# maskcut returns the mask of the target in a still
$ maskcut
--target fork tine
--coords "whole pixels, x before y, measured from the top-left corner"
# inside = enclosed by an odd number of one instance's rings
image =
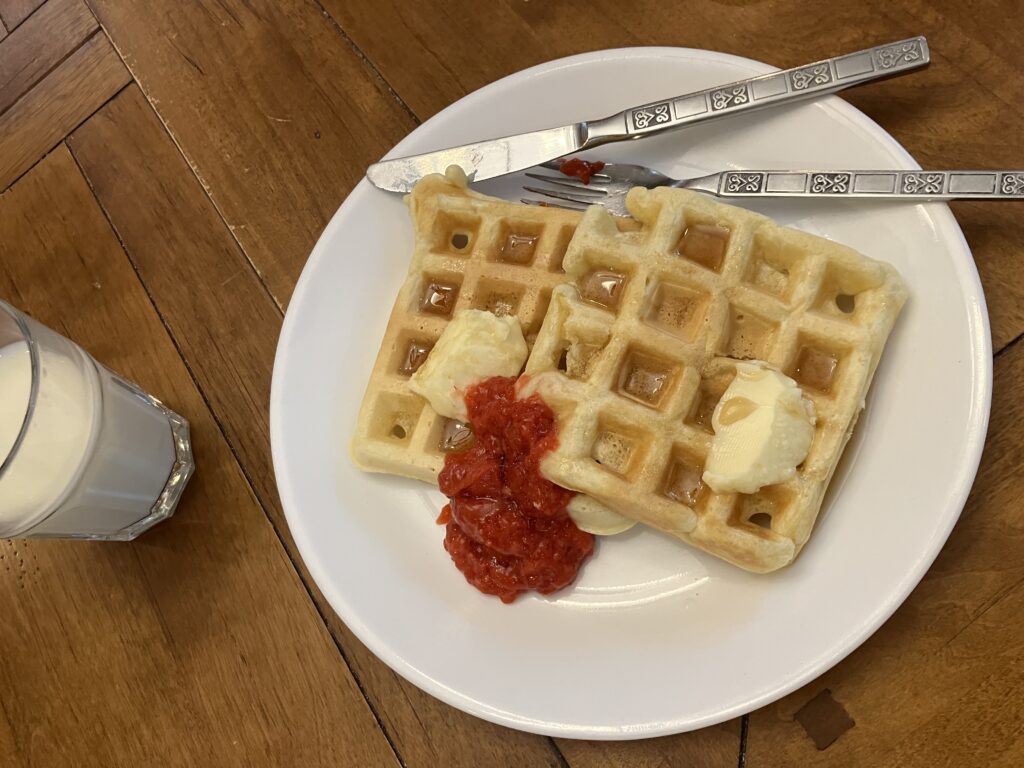
[[[561,159],[557,159],[555,160],[551,160],[540,164],[540,167],[543,167],[552,170],[560,171],[563,160]]]
[[[549,176],[528,172],[523,175],[535,180],[580,192],[587,192],[600,196],[608,194],[606,190],[600,187],[584,186],[581,181]]]
[[[554,207],[566,210],[577,211],[581,211],[585,210],[586,206],[581,204],[566,205],[528,198],[521,198],[521,202],[525,204],[543,207]]]
[[[552,198],[584,205],[590,205],[598,202],[596,197],[583,195],[584,196],[569,194],[560,190],[547,189],[543,188],[527,186],[524,185],[523,189],[528,192],[541,195]]]

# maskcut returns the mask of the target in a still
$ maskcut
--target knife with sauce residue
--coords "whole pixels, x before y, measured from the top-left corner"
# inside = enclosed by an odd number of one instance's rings
[[[389,191],[408,192],[420,178],[431,173],[443,173],[449,165],[460,165],[471,180],[480,181],[519,171],[563,156],[612,142],[635,139],[725,116],[738,114],[836,92],[860,84],[908,72],[927,65],[931,57],[925,37],[919,36],[712,88],[627,109],[610,117],[479,142],[414,156],[381,161],[368,167],[367,176],[375,186]]]

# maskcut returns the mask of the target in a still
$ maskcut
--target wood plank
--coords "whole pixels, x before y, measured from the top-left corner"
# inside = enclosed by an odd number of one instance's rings
[[[957,202],[950,205],[971,249],[980,274],[989,312],[994,350],[999,351],[1024,332],[1024,282],[1021,278],[1020,260],[1021,244],[1024,240],[1024,218],[1019,214],[1020,203]],[[1009,167],[1024,166],[1024,153],[1006,148],[998,151],[999,159],[989,162],[980,161],[980,153],[972,154],[956,167]]]
[[[1021,168],[1024,164],[1017,132],[1005,130],[1008,121],[1018,125],[1024,118],[1024,55],[1019,45],[1006,49],[998,34],[965,33],[962,24],[983,24],[991,33],[1004,27],[1001,14],[1011,7],[1007,2],[987,4],[981,13],[967,12],[967,6],[949,6],[949,13],[938,11],[935,4],[920,0],[901,4],[877,3],[877,8],[893,26],[893,35],[927,33],[934,60],[928,69],[902,82],[907,98],[893,103],[857,104],[893,133],[925,168]],[[960,202],[951,205],[978,264],[991,318],[993,345],[997,351],[1024,331],[1024,282],[1019,279],[1019,244],[1024,236],[1024,222],[1014,210],[1018,205]],[[918,95],[911,98],[910,88],[916,88]]]
[[[478,13],[472,0],[426,0],[411,7],[397,0],[323,0],[323,5],[418,116],[425,119],[468,92],[508,74],[545,61],[590,50],[639,45],[668,45],[713,49],[766,60],[779,66],[795,65],[841,51],[861,48],[876,34],[879,40],[892,39],[883,21],[851,8],[834,9],[838,22],[827,38],[821,35],[818,16],[807,12],[807,3],[791,0],[771,4],[672,3],[642,2],[625,7],[610,0],[569,0],[557,3],[501,2],[487,14]],[[487,46],[466,45],[473,40],[488,40]]]
[[[1017,343],[996,361],[993,418],[981,470],[963,516],[932,569],[903,606],[868,642],[832,671],[779,702],[750,715],[747,766],[890,765],[990,765],[1011,755],[1023,760],[1021,697],[1024,693],[1024,629],[1019,620],[1024,583],[1024,530],[1018,504],[1024,492],[1024,433],[1018,427],[1024,417],[1024,344]],[[793,716],[806,702],[826,688],[857,724],[821,752]],[[972,757],[959,762],[951,757],[958,754]],[[933,763],[924,759],[948,756]]]
[[[19,763],[25,762],[24,757],[19,751],[17,743],[14,736],[14,732],[6,712],[6,706],[0,701],[0,748],[8,761]],[[2,25],[0,25],[0,30],[2,30]]]
[[[928,31],[930,46],[939,52],[941,57],[936,63],[954,68],[965,81],[994,95],[1004,109],[1024,115],[1024,53],[1018,40],[1016,26],[1004,22],[1020,13],[1020,4],[1015,0],[992,0],[982,5],[973,6],[948,2],[932,2],[928,0],[909,0],[903,3],[885,5],[885,12],[903,25],[924,25]],[[993,136],[989,138],[1001,142],[1010,137]]]
[[[40,540],[5,542],[0,548],[0,647],[0,697],[22,765],[361,765],[398,765],[267,519],[253,497],[230,450],[67,148],[62,145],[0,198],[0,294],[86,346],[101,361],[159,395],[190,420],[198,468],[177,515],[130,545]]]
[[[72,150],[128,252],[255,487],[256,493],[274,520],[329,626],[345,649],[348,658],[407,766],[558,765],[557,755],[548,740],[492,725],[450,708],[398,677],[355,639],[330,608],[302,566],[279,505],[269,453],[268,400],[272,362],[281,321],[280,314],[139,90],[131,85],[69,138]]]
[[[971,42],[926,2],[912,3],[905,11],[888,4],[847,4],[830,9],[829,35],[822,35],[819,14],[807,13],[807,3],[739,4],[640,4],[622,12],[604,3],[508,3],[527,25],[501,24],[515,44],[496,57],[460,46],[466,39],[489,39],[489,19],[471,10],[470,3],[418,4],[415,13],[392,3],[325,0],[325,6],[419,117],[426,117],[476,87],[522,67],[589,48],[607,48],[639,41],[725,50],[787,66],[866,44],[926,32],[931,40],[936,63],[926,72],[849,92],[846,97],[894,133],[922,162],[933,167],[1015,167],[1020,165],[1018,144],[1003,129],[1007,118],[1005,106],[1021,85],[1020,47],[1000,45],[987,34],[1001,11],[994,9],[987,22],[959,7],[958,17],[971,17],[973,48],[969,67],[957,60]],[[996,348],[1001,348],[1024,330],[1024,284],[1019,279],[1018,245],[1024,226],[1012,208],[964,203],[954,208],[977,257],[988,297]],[[777,740],[748,761],[748,765],[772,765]],[[900,708],[879,700],[872,703],[881,718]],[[805,746],[814,744],[789,715],[788,723]],[[870,740],[874,731],[860,724],[861,738]],[[804,693],[800,706],[818,692],[817,688]],[[461,59],[472,54],[476,67]],[[928,688],[918,688],[919,695],[929,696]],[[889,686],[880,686],[874,684],[884,696]]]
[[[897,743],[889,760],[892,766],[952,766],[985,765],[1019,766],[1024,758],[1024,710],[1020,705],[1024,682],[1024,667],[1021,651],[1024,639],[1020,617],[1024,608],[1024,589],[1018,584],[975,620],[948,644],[943,657],[955,670],[953,675],[962,685],[963,696],[952,706],[945,707],[922,726],[919,732]]]
[[[735,768],[738,764],[740,720],[735,719],[725,723],[693,732],[672,736],[636,741],[586,741],[562,739],[555,740],[570,766],[585,766],[589,768],[618,768],[623,765],[632,768],[690,768],[695,765],[704,768]]]
[[[942,13],[925,0],[908,3],[847,3],[829,9],[829,34],[822,35],[820,14],[808,11],[807,0],[783,0],[773,3],[666,3],[647,0],[627,7],[609,0],[568,0],[559,3],[509,2],[495,5],[490,14],[479,13],[473,0],[429,0],[411,5],[395,0],[322,0],[325,7],[419,118],[425,119],[468,92],[522,68],[580,51],[643,44],[683,46],[724,51],[786,67],[889,40],[927,33],[934,61],[927,70],[845,92],[842,96],[891,132],[927,168],[1016,168],[1022,165],[1018,132],[1005,130],[1009,120],[1015,124],[1024,116],[1023,49],[987,32],[1005,26],[1002,19],[1014,17],[1013,0],[974,12],[959,4]],[[1011,207],[964,203],[953,207],[978,260],[988,301],[996,350],[1024,332],[1024,282],[1015,278],[1019,268],[1017,245],[1024,236],[1024,222]],[[487,46],[466,45],[471,40],[488,40]]]
[[[47,1],[45,0],[0,0],[0,19],[8,30],[12,31]]]
[[[51,0],[15,31],[0,47],[0,115],[98,29],[98,24],[82,0]]]
[[[476,752],[480,744],[499,744],[494,738],[480,738],[495,726],[478,723],[440,705],[396,677],[376,661],[339,625],[338,630],[357,674],[375,703],[405,761],[429,764],[432,755],[443,754],[451,764],[468,764],[481,758]],[[265,424],[265,411],[247,406],[241,409],[231,406],[234,410],[218,414],[232,438],[237,435],[240,454],[247,466],[254,462],[250,475],[258,485],[265,485],[259,496],[279,520],[280,514],[272,487],[265,445],[254,444],[244,439],[245,432],[252,432],[252,424]],[[509,763],[524,759],[533,764],[549,763],[554,752],[543,742],[525,735],[502,732],[500,747]],[[127,51],[126,34],[112,15],[120,9],[97,3],[101,19],[127,57],[129,65],[150,95],[156,97],[160,92]],[[258,250],[254,254],[251,241],[236,229],[235,234],[245,246],[247,253],[266,276],[265,263]],[[250,381],[267,380],[269,369],[261,366],[246,367],[233,363],[253,377]],[[165,99],[161,97],[157,105],[179,143],[189,152],[189,146],[177,132],[164,107]],[[224,208],[217,188],[211,185],[204,166],[199,164],[199,172],[223,212]],[[438,737],[453,722],[458,722],[462,735]],[[269,342],[265,351],[256,353],[255,359],[270,360]],[[139,214],[126,211],[114,221],[125,220]],[[247,340],[265,335],[251,332],[244,335]],[[225,404],[231,401],[232,393],[227,390],[223,396]],[[94,182],[100,195],[104,197],[102,182]],[[162,296],[161,289],[155,287],[153,295]],[[287,188],[292,180],[286,179],[280,183]],[[90,170],[91,166],[83,157],[83,164]],[[77,139],[71,143],[79,151]],[[297,190],[295,194],[304,195],[305,190]],[[146,275],[145,266],[140,265],[140,270]],[[197,61],[205,71],[209,67]],[[272,288],[276,282],[267,278]],[[232,343],[237,344],[238,339],[232,336]],[[698,737],[681,737],[681,741]],[[234,130],[228,125],[221,130]],[[165,79],[166,73],[156,72]],[[267,214],[277,217],[277,211]],[[275,334],[266,334],[269,340]],[[735,756],[736,745],[731,750]],[[186,297],[185,306],[190,309]]]
[[[0,190],[5,189],[62,140],[72,130],[130,81],[130,76],[105,35],[95,35],[48,75],[40,84],[0,116]]]
[[[526,29],[534,38],[518,38],[511,53],[527,57],[535,54],[537,61],[565,53],[631,41],[681,43],[732,51],[772,61],[781,65],[796,64],[815,56],[829,54],[840,48],[856,48],[873,41],[919,32],[920,27],[900,17],[894,18],[892,9],[885,15],[879,12],[880,6],[838,7],[831,12],[829,35],[822,35],[819,15],[807,12],[806,4],[786,1],[771,5],[716,5],[688,4],[685,10],[689,23],[680,9],[644,4],[626,14],[605,3],[590,4],[587,8],[571,3],[515,3],[511,8],[526,24],[518,23],[503,11],[498,12],[518,29]],[[977,85],[964,73],[949,73],[950,62],[944,60],[941,67],[934,66],[926,73],[865,88],[851,95],[851,100],[877,118],[923,160],[949,165],[952,158],[975,164],[988,164],[978,160],[984,147],[978,136],[1007,136],[994,141],[1007,153],[1012,141],[993,117],[1002,107],[984,103],[987,98],[983,91],[980,98],[972,91]],[[261,211],[267,211],[272,195],[244,190],[222,191],[225,186],[245,187],[245,180],[224,165],[239,158],[238,153],[222,161],[213,150],[201,146],[204,136],[215,144],[231,121],[222,104],[216,106],[214,127],[178,129],[174,121],[203,120],[209,102],[225,99],[214,88],[195,90],[194,85],[165,84],[163,80],[173,80],[180,74],[172,66],[144,61],[144,67],[128,59],[136,72],[146,72],[143,83],[151,95],[160,97],[159,109],[175,119],[167,121],[222,210],[228,212],[223,202],[228,195],[234,212],[245,211],[244,200],[259,198]],[[379,55],[365,47],[372,60],[401,95],[419,112],[442,106],[473,85],[475,76],[485,81],[519,68],[519,61],[501,57],[489,58],[484,46],[466,46],[465,40],[490,40],[495,36],[484,20],[474,21],[484,35],[450,35],[478,55],[479,69],[466,62],[455,62],[453,51],[439,47],[433,38],[417,42],[413,36],[407,47],[401,26],[393,25],[395,14],[385,8],[375,18],[367,12],[366,19],[382,27],[390,27],[390,46],[414,52],[408,58],[408,65],[420,68],[406,73],[410,86],[407,90],[397,85],[398,79],[383,66]],[[1024,305],[1019,299],[1022,286],[1001,248],[995,250],[990,243],[974,243],[977,237],[992,237],[1001,242],[1019,242],[1014,222],[980,217],[976,221],[974,234],[964,225],[975,249],[988,290],[997,347],[1012,338],[1020,320],[1014,311]],[[280,149],[282,138],[275,134],[265,135],[272,143],[245,141],[232,134],[229,138],[228,154],[239,147],[247,148],[242,157],[257,157],[264,165],[281,164],[292,148]],[[245,239],[244,232],[238,237],[259,267],[265,265],[271,241],[266,236]],[[125,36],[122,29],[113,29],[114,37],[120,43],[129,36],[135,56],[147,56],[147,41],[160,44],[134,28]],[[288,231],[286,223],[277,222],[264,227],[289,236],[283,241],[293,257],[296,243],[301,239]],[[122,28],[140,24],[110,1],[110,15],[117,17]],[[829,750],[830,754],[859,731],[870,730],[864,720],[857,718],[858,725],[844,735]],[[461,6],[452,4],[423,10],[423,15],[444,13],[451,17],[457,17]],[[234,426],[225,426],[234,443],[243,428],[242,414],[236,412]],[[164,99],[188,100],[190,93],[200,93],[197,104],[165,106]],[[773,764],[770,751],[758,753],[759,763],[752,758],[747,765]],[[937,601],[955,602],[959,600],[959,592],[952,590]],[[979,215],[969,205],[956,212],[962,217]],[[791,737],[810,742],[798,724]],[[787,715],[792,726],[792,714],[815,694],[815,689]],[[835,697],[843,704],[849,703],[842,690],[833,690]],[[292,188],[294,176],[289,175],[281,184],[284,190]],[[467,5],[465,14],[481,20],[483,16]],[[343,15],[337,8],[357,5],[336,3],[330,9],[338,16]],[[297,227],[300,231],[311,220],[307,211]],[[1011,548],[1001,553],[1019,559],[1019,549]],[[212,58],[230,68],[233,58],[219,59],[215,53]],[[961,155],[950,154],[961,141],[966,146]],[[907,631],[900,612],[894,621],[904,628],[891,632]],[[879,699],[877,707],[887,713],[893,709]],[[421,102],[417,102],[416,77],[420,79]],[[980,578],[983,588],[988,589],[990,574]],[[663,760],[665,753],[652,754],[649,761]],[[206,166],[212,166],[217,177],[212,182]],[[241,452],[242,461],[247,464],[253,457]],[[428,741],[424,741],[424,755],[433,747]],[[417,56],[417,45],[430,55]],[[452,84],[443,83],[446,68]],[[359,672],[365,683],[373,675]],[[284,34],[290,42],[293,33],[290,27]],[[995,207],[975,206],[989,212],[996,211]],[[255,68],[260,73],[265,62],[261,59]],[[931,578],[921,589],[933,589]],[[246,24],[260,24],[246,15]],[[353,34],[356,43],[363,47],[364,41]],[[233,54],[236,68],[239,46]],[[613,751],[599,758],[588,756],[593,760],[607,758]],[[966,118],[963,128],[957,125],[961,118]],[[932,690],[923,689],[923,695],[931,696]],[[927,617],[915,617],[920,622],[927,622]],[[228,221],[236,222],[240,220],[229,215]],[[976,131],[995,128],[987,134]],[[910,701],[903,701],[904,707],[912,707]],[[317,174],[316,168],[302,173]],[[929,26],[930,36],[938,32]],[[881,693],[887,693],[885,686],[879,686]],[[358,659],[352,664],[360,670]],[[591,23],[592,17],[599,17],[599,21]],[[936,78],[932,80],[921,80],[925,76]],[[385,711],[394,704],[385,703]],[[287,277],[287,267],[280,272]],[[953,115],[944,121],[940,116]],[[280,297],[279,285],[274,292]],[[859,713],[851,710],[856,719]]]
[[[582,50],[563,38],[556,39],[557,49],[551,50],[533,25],[505,2],[491,3],[488,13],[480,13],[473,1],[406,3],[398,0],[322,0],[322,4],[419,118],[426,119],[469,92],[520,69],[563,55],[565,50]],[[585,12],[575,23],[562,29],[571,35],[582,29],[582,34],[594,34],[602,44],[617,30],[616,40],[623,45],[642,45],[640,40],[609,19],[606,27],[599,13]],[[536,12],[546,15],[559,12],[549,3],[537,3]],[[486,44],[479,45],[466,43],[485,40]]]
[[[287,302],[299,272],[324,225],[370,163],[376,160],[414,125],[414,121],[313,3],[295,0],[255,5],[241,0],[219,0],[217,4],[180,3],[175,0],[92,0],[91,5],[148,97],[159,106],[161,117],[199,176],[234,233],[282,306]]]

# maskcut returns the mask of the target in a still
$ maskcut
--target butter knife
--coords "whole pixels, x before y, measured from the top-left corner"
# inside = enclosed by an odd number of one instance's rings
[[[610,117],[474,143],[428,153],[378,162],[369,167],[366,175],[375,186],[389,191],[408,192],[420,178],[431,173],[443,173],[449,165],[460,165],[471,179],[479,181],[515,172],[570,154],[612,142],[634,139],[718,118],[831,93],[874,80],[901,74],[928,65],[930,58],[926,37],[918,36],[813,63],[631,108]]]

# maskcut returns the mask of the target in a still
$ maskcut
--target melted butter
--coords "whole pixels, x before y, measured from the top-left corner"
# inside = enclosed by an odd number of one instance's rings
[[[591,273],[583,277],[580,284],[580,294],[583,299],[607,308],[614,310],[618,308],[625,276],[619,273],[608,271],[600,270]]]
[[[713,271],[718,271],[721,267],[727,246],[730,232],[727,228],[712,224],[696,224],[686,228],[677,248],[679,254]]]
[[[455,314],[428,355],[409,380],[409,388],[426,399],[437,414],[464,421],[468,418],[463,393],[470,386],[484,379],[496,376],[518,376],[528,355],[528,349],[517,318],[507,316],[499,317],[489,312],[471,309],[465,309]]]
[[[795,476],[797,467],[807,456],[814,434],[813,417],[804,402],[801,390],[792,379],[762,363],[737,363],[737,374],[723,396],[712,417],[714,437],[705,465],[702,481],[719,493],[735,492],[749,494],[763,487],[787,482]]]
[[[475,441],[475,436],[471,426],[467,423],[454,419],[446,419],[439,445],[440,450],[444,452],[457,452],[467,449],[472,446]]]
[[[673,465],[665,486],[664,495],[671,499],[682,503],[692,508],[696,507],[702,497],[705,486],[702,480],[702,471],[700,467],[693,463],[686,461],[676,461]]]
[[[538,238],[536,235],[518,234],[513,232],[508,234],[501,250],[500,260],[518,264],[525,264],[529,262],[533,255]]]
[[[794,372],[794,379],[802,385],[826,394],[830,393],[839,362],[837,358],[831,354],[812,347],[803,347],[800,351]]]
[[[449,315],[454,307],[458,289],[457,285],[436,281],[429,281],[425,287],[420,299],[420,309],[424,312],[441,315]]]
[[[758,404],[748,398],[740,396],[741,397],[734,397],[723,403],[719,418],[719,422],[724,426],[730,426],[741,420],[746,418],[757,410]]]
[[[744,369],[737,372],[738,376],[747,381],[758,381],[766,378],[769,374],[768,370],[764,368],[755,368],[751,369]]]
[[[657,407],[670,387],[672,380],[672,371],[662,364],[643,355],[631,354],[620,372],[619,387],[619,392],[633,399],[651,406]]]
[[[434,344],[415,340],[411,340],[408,345],[404,359],[399,369],[400,374],[409,376],[416,372],[425,361]]]

